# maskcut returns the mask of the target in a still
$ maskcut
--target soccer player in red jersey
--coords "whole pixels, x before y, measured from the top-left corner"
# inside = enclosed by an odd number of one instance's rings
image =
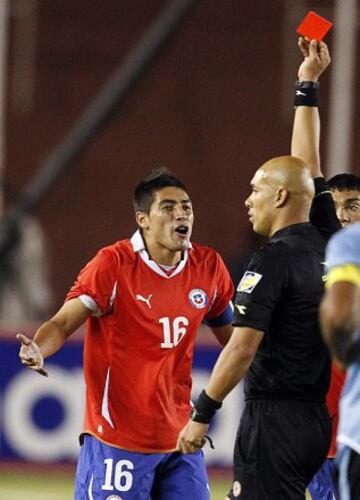
[[[86,385],[86,408],[81,451],[76,474],[75,500],[83,498],[137,500],[155,498],[160,500],[187,499],[208,500],[210,496],[202,449],[203,441],[193,442],[193,454],[183,455],[176,451],[177,435],[187,421],[190,410],[191,370],[195,337],[200,324],[205,320],[223,346],[231,336],[233,284],[221,258],[214,250],[190,242],[194,217],[192,204],[184,184],[164,168],[153,172],[135,188],[134,205],[139,228],[130,240],[122,240],[104,248],[81,270],[62,307],[52,318],[41,326],[32,340],[22,335],[17,335],[21,343],[20,356],[23,364],[46,375],[43,367],[44,359],[59,350],[69,336],[85,321],[84,373]]]
[[[360,177],[354,174],[348,173],[342,173],[334,176],[326,182],[331,191],[332,196],[334,200],[337,216],[343,228],[360,221]],[[336,454],[336,436],[339,418],[338,411],[340,395],[345,381],[345,372],[341,371],[339,367],[334,363],[332,369],[332,373],[331,382],[327,397],[327,402],[330,414],[333,418],[333,433],[331,446],[328,453],[329,458],[334,458]]]
[[[328,458],[309,485],[309,489],[313,500],[322,500],[322,498],[328,498],[336,500],[340,498],[338,491],[337,480],[337,473],[334,460],[336,455],[337,448],[336,443],[339,419],[339,403],[341,394],[345,381],[346,373],[339,368],[337,364],[333,361],[332,365],[331,380],[329,389],[326,400],[330,415],[332,418],[332,438],[330,447],[328,453]],[[354,174],[348,173],[342,173],[334,176],[327,181],[327,185],[330,189],[335,205],[337,217],[343,228],[360,221],[360,178]]]

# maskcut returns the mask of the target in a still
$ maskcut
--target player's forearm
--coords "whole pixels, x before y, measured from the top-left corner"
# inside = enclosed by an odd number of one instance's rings
[[[42,355],[44,359],[50,356],[58,351],[64,344],[67,337],[65,331],[61,328],[59,324],[51,319],[42,325],[37,331],[33,339],[39,347]]]
[[[65,303],[57,313],[48,321],[41,326],[35,335],[34,340],[38,345],[44,358],[50,356],[59,350],[63,345],[67,338],[81,326],[91,314],[91,310],[86,307],[78,297]]]
[[[320,137],[320,119],[317,107],[305,106],[298,106],[295,111],[291,148],[291,155],[299,158],[309,165],[313,178],[323,176],[320,165],[320,155],[319,151]]]
[[[349,324],[340,324],[336,321],[332,321],[327,318],[323,319],[322,326],[323,336],[333,358],[337,359],[341,364],[342,366],[346,366],[347,361],[349,352],[351,345],[352,330]]]
[[[360,321],[360,314],[358,305],[360,302],[360,289],[352,284],[339,282],[333,285],[327,292],[321,304],[320,311],[321,326],[324,339],[333,355],[342,363],[346,363],[352,342],[352,336]]]

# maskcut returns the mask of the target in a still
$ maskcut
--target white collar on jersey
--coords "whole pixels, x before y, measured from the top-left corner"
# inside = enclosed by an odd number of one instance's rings
[[[134,234],[130,240],[133,248],[133,252],[138,252],[145,264],[158,274],[167,279],[169,279],[181,272],[185,265],[188,259],[188,250],[183,251],[183,256],[181,260],[174,270],[175,271],[168,276],[161,267],[153,260],[151,260],[146,248],[144,241],[141,234],[140,230],[137,230]],[[193,248],[190,242],[190,249]]]

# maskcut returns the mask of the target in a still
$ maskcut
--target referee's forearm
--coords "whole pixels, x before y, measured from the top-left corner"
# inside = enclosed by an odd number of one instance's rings
[[[299,158],[306,162],[311,167],[311,173],[314,178],[323,176],[320,166],[320,155],[319,151],[320,135],[320,121],[317,107],[300,106],[295,111],[291,148],[291,155]]]
[[[250,328],[244,327],[239,327],[235,329],[229,342],[222,351],[216,363],[211,375],[210,380],[205,390],[209,397],[217,401],[222,401],[226,396],[239,382],[244,376],[247,370],[251,364],[257,351],[259,345],[263,336],[263,332]]]
[[[225,352],[226,347],[222,352],[214,368],[209,382],[205,390],[209,397],[217,401],[222,401],[240,381],[244,376],[251,363],[253,358],[243,359],[240,360],[236,352],[231,352],[229,353]]]

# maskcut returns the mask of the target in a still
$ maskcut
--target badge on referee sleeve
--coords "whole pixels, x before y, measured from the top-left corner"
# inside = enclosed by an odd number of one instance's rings
[[[238,293],[239,292],[244,292],[250,294],[254,289],[260,281],[263,276],[263,275],[260,274],[255,272],[250,271],[246,271],[241,280],[237,288]]]

